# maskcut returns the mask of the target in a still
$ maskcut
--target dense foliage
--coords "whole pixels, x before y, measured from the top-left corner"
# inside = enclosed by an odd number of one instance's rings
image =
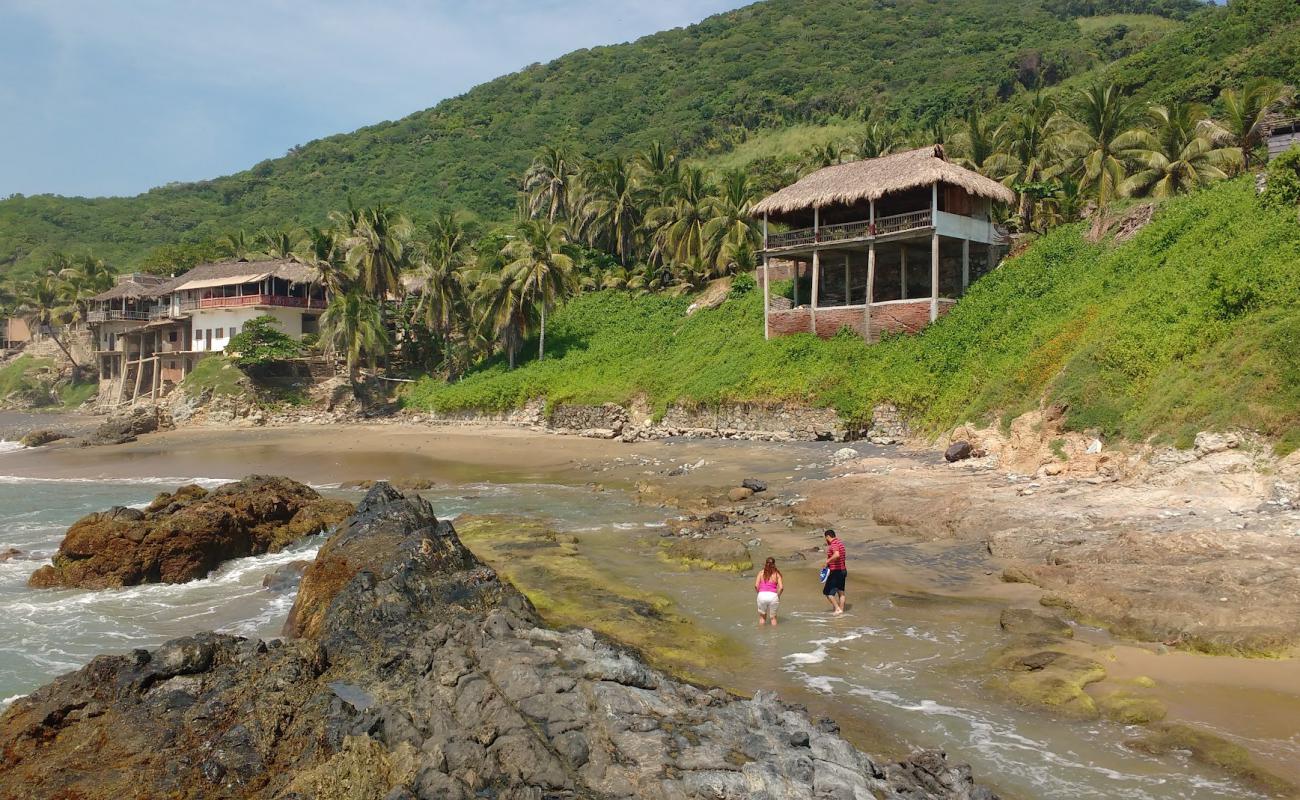
[[[211,181],[162,187],[133,198],[16,197],[0,202],[0,264],[31,273],[48,251],[89,249],[121,268],[178,269],[209,256],[213,240],[230,229],[312,224],[349,202],[398,204],[417,217],[438,209],[463,208],[492,221],[505,218],[513,205],[518,177],[542,144],[577,144],[590,156],[638,150],[658,139],[688,155],[722,154],[762,132],[799,124],[856,118],[865,110],[922,126],[955,116],[974,102],[1008,96],[1019,86],[1056,83],[1106,66],[1122,87],[1158,101],[1212,100],[1221,87],[1261,74],[1300,84],[1300,9],[1290,0],[1235,0],[1229,7],[1190,13],[1196,4],[1179,0],[948,0],[838,0],[816,3],[771,0],[632,43],[586,50],[500,78],[410,117],[313,142],[240,173]],[[1151,13],[1189,19],[1171,27]],[[1133,13],[1076,20],[1071,15]]]
[[[1187,431],[1245,425],[1300,445],[1300,276],[1292,267],[1300,258],[1300,232],[1293,213],[1261,205],[1249,177],[1164,203],[1153,222],[1127,243],[1088,244],[1082,223],[1059,228],[979,282],[952,312],[922,333],[869,346],[850,336],[823,341],[806,334],[763,341],[760,292],[739,293],[718,308],[685,317],[688,299],[607,292],[581,296],[553,316],[546,359],[511,371],[500,360],[455,384],[424,380],[406,398],[412,406],[442,410],[507,408],[540,396],[551,402],[627,402],[643,394],[657,410],[673,403],[792,400],[834,407],[850,418],[865,419],[876,402],[895,401],[932,429],[1034,408],[1042,396],[1069,404],[1068,422],[1109,435],[1186,437]]]
[[[302,356],[303,350],[302,343],[282,331],[278,319],[270,315],[264,315],[248,321],[236,336],[231,338],[226,349],[227,357],[240,368],[255,370]]]

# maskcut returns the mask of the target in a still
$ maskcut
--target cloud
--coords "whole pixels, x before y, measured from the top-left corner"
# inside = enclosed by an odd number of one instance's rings
[[[609,0],[487,0],[480,2],[393,0],[322,0],[311,2],[233,0],[220,3],[162,0],[105,3],[100,0],[0,0],[0,113],[21,125],[0,125],[0,194],[50,192],[83,194],[134,193],[170,180],[191,180],[234,171],[279,154],[293,144],[411,113],[494,77],[578,48],[626,41],[742,4],[742,0],[658,0],[652,3]]]

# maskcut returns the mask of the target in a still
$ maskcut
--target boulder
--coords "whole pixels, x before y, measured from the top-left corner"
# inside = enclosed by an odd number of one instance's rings
[[[896,764],[878,763],[840,737],[835,722],[811,720],[805,711],[761,690],[748,699],[675,681],[587,630],[548,630],[526,598],[465,548],[450,523],[436,519],[428,503],[378,484],[324,546],[307,572],[290,617],[292,638],[270,644],[212,632],[174,640],[157,649],[105,656],[13,702],[0,717],[0,796],[117,800],[125,797],[358,798],[451,798],[634,797],[656,800],[713,797],[892,797],[913,800],[992,800],[992,793],[974,784],[968,767],[950,764],[940,751],[921,751]]]
[[[855,459],[859,457],[859,452],[853,448],[846,447],[836,450],[832,457],[834,462],[839,463]]]
[[[0,549],[0,562],[4,562],[22,554],[22,551],[13,547],[7,547],[9,548]]]
[[[667,539],[661,542],[663,557],[667,560],[687,565],[713,570],[740,572],[754,568],[749,549],[742,542],[722,536],[701,538],[677,538]]]
[[[322,498],[314,489],[287,478],[255,475],[210,491],[196,485],[183,486],[171,493],[161,493],[145,510],[117,507],[84,516],[70,527],[51,563],[34,572],[27,583],[34,588],[72,587],[98,589],[149,583],[180,583],[204,577],[226,560],[281,550],[302,537],[331,528],[352,513],[351,503]]]
[[[741,481],[741,487],[748,489],[754,493],[758,493],[766,491],[768,487],[767,483],[765,481],[753,478],[747,478]]]
[[[947,462],[951,463],[967,459],[971,457],[973,449],[972,445],[966,441],[958,441],[949,445],[944,453],[944,457]]]
[[[91,446],[120,444],[133,441],[140,435],[154,432],[166,426],[160,407],[152,405],[137,406],[122,414],[112,417],[104,422],[92,433],[82,440],[82,444]]]
[[[294,560],[269,573],[263,577],[262,586],[269,591],[277,594],[296,589],[299,585],[303,574],[312,562],[305,560]]]
[[[1069,638],[1074,636],[1073,628],[1066,622],[1055,615],[1024,608],[1003,609],[999,622],[1001,628],[1009,633],[1017,634],[1051,636]]]
[[[732,488],[728,493],[728,499],[732,502],[741,502],[748,499],[753,496],[753,491],[751,489],[742,487]]]
[[[38,429],[30,432],[25,435],[19,440],[19,444],[29,448],[42,446],[57,441],[69,438],[69,435],[60,431],[49,429]]]

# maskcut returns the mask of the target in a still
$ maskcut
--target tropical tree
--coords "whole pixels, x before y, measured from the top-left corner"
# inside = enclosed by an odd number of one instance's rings
[[[355,276],[349,268],[342,250],[340,233],[332,228],[312,227],[306,231],[306,235],[299,243],[299,248],[290,255],[293,260],[318,270],[320,283],[330,297],[348,291]]]
[[[1197,105],[1184,103],[1172,106],[1154,105],[1149,108],[1151,131],[1139,131],[1131,136],[1130,150],[1138,166],[1136,171],[1119,185],[1120,193],[1128,196],[1149,194],[1156,197],[1165,197],[1197,188],[1207,183],[1224,179],[1242,164],[1243,154],[1239,147],[1217,147],[1201,124],[1206,118],[1205,110]]]
[[[64,265],[57,271],[65,312],[65,323],[74,323],[82,321],[85,317],[88,302],[90,298],[110,288],[114,282],[114,272],[102,259],[98,259],[91,255],[87,254],[68,259],[60,256],[57,262]]]
[[[839,145],[832,141],[828,141],[812,147],[805,153],[801,163],[801,172],[807,173],[830,166],[842,163],[846,154]]]
[[[1044,193],[1040,190],[1055,172],[1057,165],[1055,154],[1056,135],[1060,128],[1057,104],[1053,96],[1041,91],[1035,91],[1000,127],[997,137],[1002,149],[987,161],[991,176],[1001,180],[1018,193],[1018,214],[1020,230],[1031,231],[1036,202]]]
[[[875,158],[887,155],[900,147],[903,143],[903,138],[897,127],[891,123],[880,120],[874,120],[869,122],[863,132],[858,138],[856,148],[857,157],[861,159]]]
[[[757,192],[748,174],[741,170],[732,170],[723,174],[717,195],[711,206],[711,217],[703,228],[704,254],[716,264],[723,265],[734,259],[734,252],[746,246],[752,253],[762,246],[762,236],[757,224],[750,214],[750,210],[756,198]]]
[[[650,237],[654,243],[650,259],[681,263],[703,254],[706,248],[705,229],[713,214],[714,202],[712,196],[713,187],[709,184],[706,173],[700,166],[688,165],[681,169],[677,186],[668,195],[669,203],[654,209],[646,216],[647,228],[654,233]]]
[[[73,381],[77,382],[81,368],[61,334],[73,312],[68,306],[66,286],[54,271],[48,271],[32,283],[26,290],[17,310],[33,329],[47,331],[71,365]]]
[[[469,228],[455,212],[448,211],[435,214],[427,228],[426,257],[421,272],[422,286],[413,316],[423,321],[440,340],[444,356],[450,352],[452,335],[458,317],[463,315],[466,298],[464,278],[461,273],[472,254],[472,240]]]
[[[1061,137],[1061,150],[1068,170],[1076,175],[1082,190],[1092,195],[1103,209],[1115,197],[1126,174],[1126,163],[1139,156],[1140,132],[1131,129],[1136,106],[1117,86],[1096,83],[1077,93]]]
[[[1201,130],[1216,144],[1238,148],[1242,153],[1242,166],[1249,168],[1264,137],[1268,116],[1274,109],[1290,100],[1294,95],[1294,88],[1266,77],[1260,77],[1248,82],[1240,89],[1227,88],[1221,92],[1220,99],[1223,110],[1219,120],[1201,119]]]
[[[592,171],[586,188],[588,193],[586,198],[589,240],[594,245],[603,244],[618,257],[620,264],[626,266],[635,255],[644,214],[645,193],[638,181],[632,164],[619,155],[597,162]]]
[[[388,338],[379,301],[372,295],[354,288],[332,298],[320,320],[321,337],[329,353],[342,353],[345,359],[350,381],[355,384],[360,380],[360,369],[363,364],[373,368],[377,358],[387,351]]]
[[[347,267],[355,273],[358,286],[372,297],[382,299],[402,294],[401,272],[407,264],[407,241],[411,232],[410,222],[389,206],[379,204],[372,207],[360,209],[350,209],[347,215],[335,215],[336,222],[341,223],[343,239],[342,244]]]
[[[561,216],[567,214],[570,201],[570,193],[577,174],[576,164],[562,148],[548,145],[543,148],[525,173],[523,179],[523,189],[527,198],[527,211],[530,216],[538,216],[544,213],[548,220],[553,222]]]
[[[522,304],[537,308],[540,318],[538,360],[544,359],[547,311],[577,290],[573,259],[563,252],[564,234],[562,227],[548,220],[528,219],[520,222],[517,231],[517,238],[507,244],[503,254],[508,261],[503,271],[510,276],[512,285],[516,287]]]
[[[506,349],[509,369],[514,369],[518,350],[529,325],[528,308],[523,295],[522,285],[517,274],[503,271],[484,275],[477,286],[478,306],[481,310],[479,320],[482,330],[486,331]]]
[[[634,166],[637,171],[637,177],[644,188],[648,201],[660,206],[670,205],[674,201],[682,179],[682,166],[675,154],[658,141],[654,141],[634,158]]]
[[[987,114],[977,107],[972,106],[964,117],[958,131],[951,137],[951,145],[957,156],[956,162],[969,169],[987,175],[991,173],[994,162],[1002,148],[1000,139],[1001,129],[992,122]]]
[[[239,261],[249,261],[256,254],[256,245],[250,240],[242,229],[237,231],[227,232],[217,239],[217,248],[221,255]]]
[[[276,230],[263,231],[258,234],[259,254],[271,259],[282,260],[292,259],[301,249],[303,245],[303,237],[300,231],[287,228]]]

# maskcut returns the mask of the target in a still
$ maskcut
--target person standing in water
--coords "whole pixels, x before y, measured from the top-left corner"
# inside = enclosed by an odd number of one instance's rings
[[[777,611],[779,604],[779,598],[783,591],[783,578],[773,558],[769,557],[755,579],[755,589],[757,593],[757,605],[759,620],[758,625],[762,626],[767,622],[773,626],[777,626]]]
[[[831,605],[834,617],[844,614],[846,579],[847,575],[845,547],[833,529],[827,529],[824,533],[826,544],[826,559],[824,567],[829,571],[823,586],[823,594]]]

